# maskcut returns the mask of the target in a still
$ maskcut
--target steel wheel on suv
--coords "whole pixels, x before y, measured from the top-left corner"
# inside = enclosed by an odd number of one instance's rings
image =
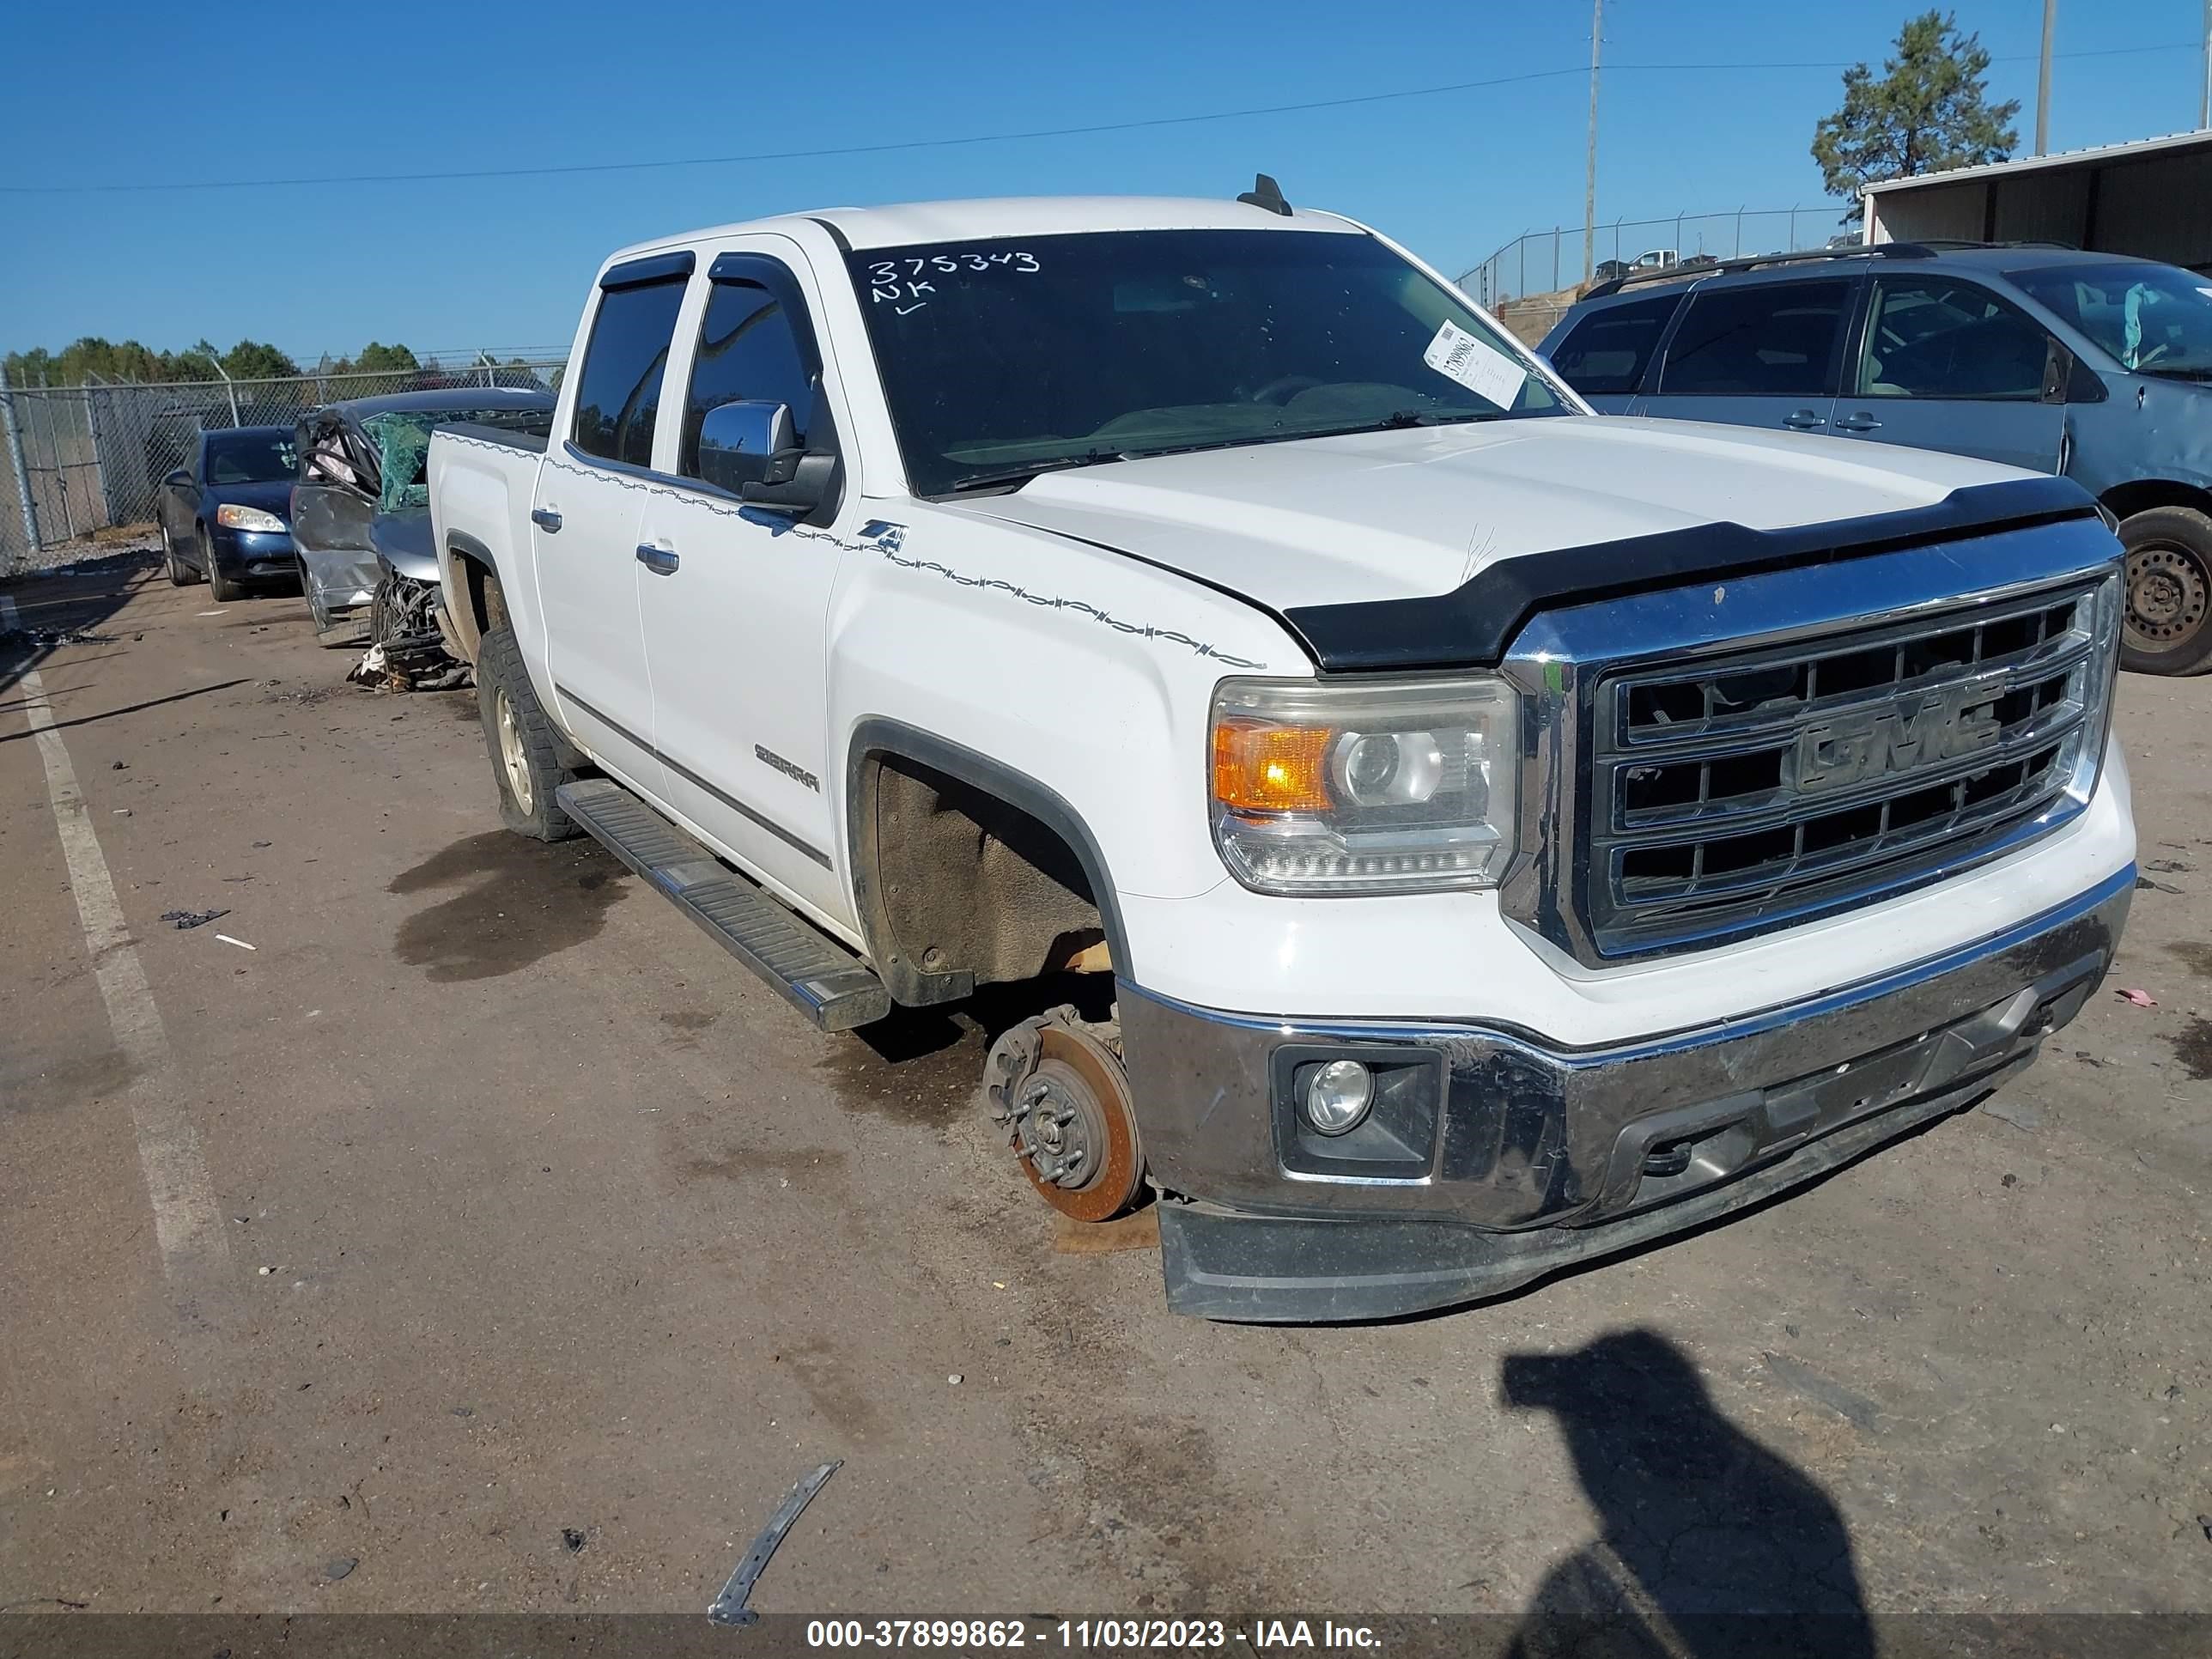
[[[2185,507],[2159,507],[2139,513],[2122,522],[2119,533],[2126,550],[2126,608],[2123,647],[2123,665],[2136,672],[2176,676],[2200,672],[2212,660],[2212,516]]]

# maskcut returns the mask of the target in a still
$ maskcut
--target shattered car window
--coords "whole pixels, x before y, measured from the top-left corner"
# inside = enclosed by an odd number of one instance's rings
[[[550,434],[551,410],[457,409],[397,411],[372,416],[362,426],[378,447],[379,511],[389,514],[427,508],[427,458],[431,433],[436,426],[459,423],[483,425],[541,437]]]

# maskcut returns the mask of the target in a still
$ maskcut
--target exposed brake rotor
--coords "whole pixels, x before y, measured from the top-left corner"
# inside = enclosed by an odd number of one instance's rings
[[[1057,1210],[1080,1222],[1106,1221],[1126,1209],[1140,1188],[1144,1161],[1126,1074],[1112,1042],[1116,1028],[1080,1024],[1072,1008],[1063,1007],[1012,1028],[994,1044],[986,1066],[986,1086],[993,1117],[1010,1129],[1010,1144],[1033,1186]]]

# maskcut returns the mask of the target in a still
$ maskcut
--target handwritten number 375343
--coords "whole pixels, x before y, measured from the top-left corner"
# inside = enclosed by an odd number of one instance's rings
[[[1027,251],[988,252],[971,251],[929,256],[911,256],[872,262],[868,267],[872,303],[892,303],[902,316],[928,302],[924,296],[936,292],[930,276],[1003,271],[1027,274],[1040,270],[1039,262]]]

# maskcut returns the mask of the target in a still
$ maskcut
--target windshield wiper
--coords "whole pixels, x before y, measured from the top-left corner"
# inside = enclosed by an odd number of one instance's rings
[[[1341,429],[1349,432],[1372,430],[1388,430],[1474,422],[1505,418],[1504,411],[1472,410],[1448,411],[1422,411],[1402,409],[1367,425]]]
[[[949,491],[958,493],[997,487],[1016,487],[1037,476],[1052,471],[1074,469],[1130,459],[1127,453],[1093,451],[1079,456],[1050,458],[1025,463],[1010,467],[964,476],[951,482]]]

